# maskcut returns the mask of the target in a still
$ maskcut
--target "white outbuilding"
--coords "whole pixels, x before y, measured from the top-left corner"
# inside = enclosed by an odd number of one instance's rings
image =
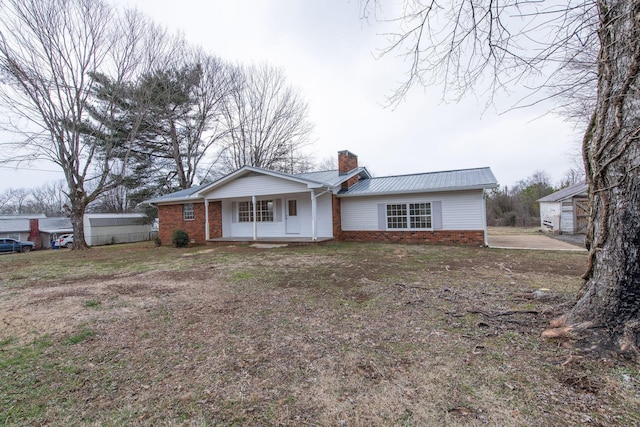
[[[146,215],[141,213],[110,214],[96,213],[85,214],[84,223],[85,240],[89,246],[95,246],[119,243],[127,243],[152,240],[156,233],[152,229],[152,223]]]
[[[538,200],[540,208],[541,230],[561,234],[574,234],[585,233],[587,228],[589,208],[588,189],[586,182],[582,182],[570,186],[544,197]]]

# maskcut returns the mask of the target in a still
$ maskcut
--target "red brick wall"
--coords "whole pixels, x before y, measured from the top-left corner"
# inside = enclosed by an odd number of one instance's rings
[[[354,242],[380,242],[403,243],[453,244],[463,245],[480,246],[484,246],[484,232],[480,230],[471,230],[467,231],[453,230],[436,230],[432,231],[340,231],[340,240]]]
[[[159,231],[159,237],[163,245],[171,245],[171,239],[174,231],[180,229],[185,230],[188,234],[190,241],[194,239],[196,244],[203,244],[206,242],[205,235],[205,217],[204,203],[194,203],[194,220],[183,220],[183,204],[167,205],[158,205]]]
[[[222,238],[222,205],[221,201],[209,202],[209,228],[210,238]]]
[[[42,242],[40,238],[39,224],[39,220],[37,219],[31,219],[29,220],[30,224],[30,231],[29,235],[28,240],[35,243],[35,249],[40,249],[43,247]]]

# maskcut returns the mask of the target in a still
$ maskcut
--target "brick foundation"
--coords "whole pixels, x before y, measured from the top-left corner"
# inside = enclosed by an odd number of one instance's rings
[[[435,244],[456,245],[484,246],[484,232],[480,230],[470,230],[466,231],[454,230],[436,230],[432,231],[340,231],[339,240],[350,242],[375,242],[408,243]]]

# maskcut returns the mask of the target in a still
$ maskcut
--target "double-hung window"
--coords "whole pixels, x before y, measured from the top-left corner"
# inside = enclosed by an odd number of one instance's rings
[[[256,202],[256,222],[274,222],[274,200],[260,200]],[[242,202],[238,202],[238,222],[253,222],[253,203],[250,201],[244,201]]]
[[[253,213],[252,202],[248,201],[238,202],[238,222],[252,222],[253,218]]]
[[[386,204],[387,229],[428,229],[432,228],[432,222],[431,203],[399,203],[395,204]]]
[[[183,220],[194,220],[194,205],[191,203],[187,204],[183,204]]]

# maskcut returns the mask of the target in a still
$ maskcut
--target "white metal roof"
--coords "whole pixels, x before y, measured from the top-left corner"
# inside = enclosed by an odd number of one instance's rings
[[[139,225],[143,225],[150,222],[145,214],[139,213],[93,213],[91,214],[85,214],[85,220],[93,227],[107,227],[116,226]]]
[[[404,193],[431,192],[457,190],[494,188],[498,186],[496,178],[489,167],[393,176],[386,177],[372,178],[366,168],[360,166],[346,174],[339,174],[337,170],[290,174],[253,167],[246,166],[210,184],[183,190],[148,200],[147,203],[186,202],[193,200],[199,200],[209,190],[245,173],[256,172],[298,181],[335,188],[345,181],[356,175],[360,175],[361,180],[347,190],[342,190],[337,194],[341,197]]]
[[[339,197],[410,193],[432,192],[456,190],[496,188],[498,183],[489,166],[484,168],[466,169],[384,177],[363,179],[348,189],[339,193]]]
[[[569,199],[575,196],[587,196],[588,188],[587,184],[584,182],[574,184],[551,194],[539,199],[538,202],[558,202]]]
[[[187,201],[191,199],[197,199],[199,198],[197,193],[209,184],[205,185],[195,186],[188,189],[181,190],[168,194],[151,199],[146,201],[146,203],[157,203],[179,201]]]
[[[362,174],[367,177],[370,176],[365,167],[359,167],[345,174],[340,174],[338,170],[321,171],[301,173],[294,176],[304,179],[319,182],[328,186],[334,187],[339,185],[346,180],[358,174]]]

